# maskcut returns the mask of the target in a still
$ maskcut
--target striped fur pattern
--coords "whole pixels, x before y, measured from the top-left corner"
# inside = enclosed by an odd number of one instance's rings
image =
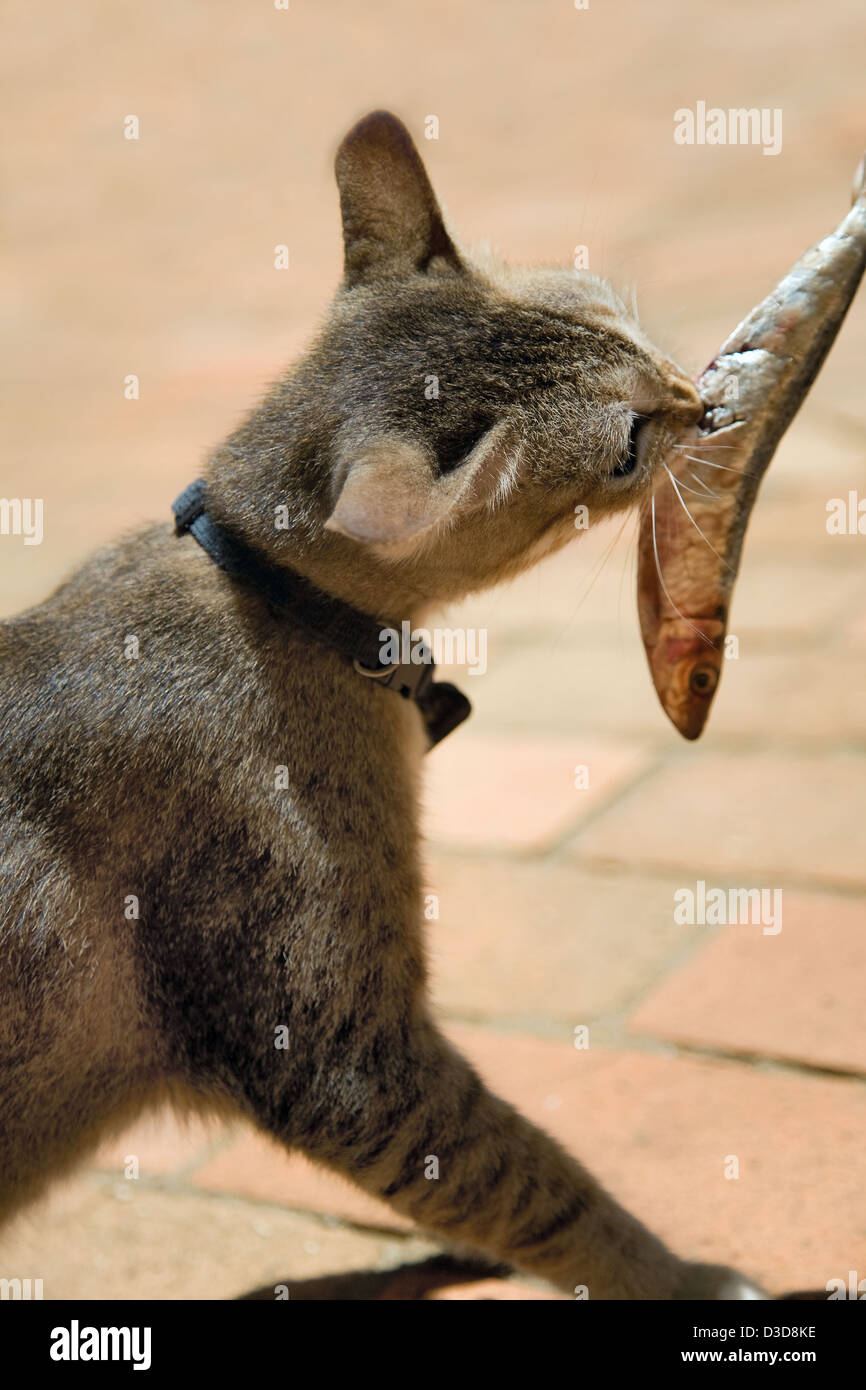
[[[141,529],[94,556],[46,602],[0,627],[0,1215],[13,1214],[141,1110],[168,1099],[183,1108],[244,1116],[280,1142],[336,1169],[446,1241],[596,1298],[734,1297],[727,1272],[684,1263],[611,1199],[580,1163],[491,1092],[436,1028],[427,1000],[417,816],[424,747],[417,710],[362,681],[333,652],[310,641],[217,569],[189,536],[178,539],[166,522]],[[399,121],[377,112],[349,133],[336,159],[346,245],[345,276],[317,341],[211,458],[207,471],[216,514],[274,563],[291,565],[328,590],[395,624],[515,573],[574,534],[574,505],[587,503],[593,517],[636,504],[648,489],[653,459],[622,469],[635,412],[652,414],[658,431],[700,408],[687,378],[650,344],[608,286],[590,276],[474,265],[448,236],[418,155]]]

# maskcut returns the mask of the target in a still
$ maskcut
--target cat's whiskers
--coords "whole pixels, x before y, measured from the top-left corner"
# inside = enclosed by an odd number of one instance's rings
[[[629,519],[628,513],[622,524],[603,553],[590,577],[586,587],[580,596],[575,611],[575,615],[579,612],[596,583],[619,541]]]
[[[733,568],[715,548],[711,543],[700,526],[692,515],[683,497],[674,475],[665,462],[664,467],[679,500],[688,518],[712,552],[729,570]]]
[[[636,525],[630,539],[620,580],[618,599],[618,610],[621,614],[623,595],[623,586],[626,576],[626,572],[630,570],[634,577],[638,556],[639,542],[639,525]],[[639,522],[642,515],[643,507],[640,510],[629,514],[626,519]],[[626,523],[624,523],[619,534],[621,535]]]
[[[703,493],[698,492],[695,488],[691,487],[680,478],[679,483],[682,488],[699,497],[706,496],[713,498],[717,498],[718,494],[714,493],[703,484]],[[689,474],[696,482],[700,483],[700,480],[692,473]]]
[[[707,486],[694,472],[690,472],[689,476],[702,488],[704,494],[716,500],[719,500],[719,495],[711,490]]]
[[[675,602],[668,589],[664,579],[660,561],[657,538],[655,497],[653,493],[651,500],[652,535],[655,564],[660,586],[668,602],[681,620],[696,633],[711,647],[712,642],[681,610]]]
[[[680,451],[693,447],[698,447],[710,449],[718,449],[733,450],[740,447],[734,444],[728,444],[715,440],[711,435],[701,435],[698,439],[690,443],[674,443],[672,447]]]
[[[694,463],[717,469],[721,471],[727,471],[744,478],[752,475],[709,460],[705,458],[685,453],[682,457]]]

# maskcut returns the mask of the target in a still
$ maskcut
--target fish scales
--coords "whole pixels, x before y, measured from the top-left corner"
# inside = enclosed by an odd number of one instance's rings
[[[866,268],[866,155],[856,175],[852,207],[835,232],[807,251],[777,286],[734,331],[696,382],[706,410],[699,424],[676,431],[666,462],[640,522],[638,569],[638,608],[642,635],[655,688],[666,713],[683,736],[692,740],[702,733],[719,682],[731,600],[747,526],[763,476],[782,437],[809,390],[837,334]]]

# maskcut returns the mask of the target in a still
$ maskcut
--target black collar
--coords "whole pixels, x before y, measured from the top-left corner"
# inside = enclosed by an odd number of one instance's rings
[[[384,642],[380,634],[386,626],[342,600],[321,590],[295,571],[270,566],[239,538],[210,516],[206,509],[206,482],[200,478],[188,487],[172,505],[178,536],[189,531],[216,564],[234,579],[252,586],[265,596],[273,613],[289,619],[313,638],[331,647],[352,664],[358,675],[415,702],[422,713],[431,748],[467,718],[472,708],[467,698],[451,683],[434,681],[435,666],[430,649],[414,644],[421,661],[383,666],[378,655]]]

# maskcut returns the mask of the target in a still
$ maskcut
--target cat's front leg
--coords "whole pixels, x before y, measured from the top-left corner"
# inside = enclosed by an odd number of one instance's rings
[[[476,1250],[539,1277],[579,1297],[623,1300],[767,1297],[734,1270],[685,1263],[608,1195],[579,1162],[487,1089],[466,1061],[429,1025],[418,1026],[400,1056],[383,1057],[383,1035],[376,1036],[377,1057],[353,1054],[343,1075],[332,1075],[315,1111],[326,1118],[318,1133],[305,1135],[303,1147],[441,1238]]]

